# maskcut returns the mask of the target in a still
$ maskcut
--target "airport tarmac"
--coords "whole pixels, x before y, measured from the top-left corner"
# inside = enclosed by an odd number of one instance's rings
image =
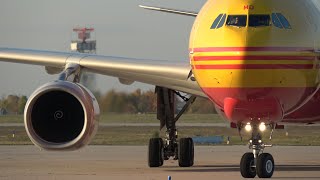
[[[53,152],[41,151],[34,146],[0,146],[0,179],[39,179],[58,180],[67,179],[78,180],[82,179],[125,180],[167,180],[168,175],[172,176],[172,180],[192,180],[221,179],[225,180],[242,179],[239,170],[239,161],[244,152],[248,151],[247,146],[196,146],[195,151],[195,166],[188,168],[181,168],[177,167],[177,162],[172,160],[165,162],[164,166],[160,168],[149,168],[147,165],[147,146],[89,146],[78,151],[70,152]],[[293,147],[275,147],[266,149],[266,152],[272,153],[274,157],[276,165],[276,170],[272,179],[320,179],[320,147]]]

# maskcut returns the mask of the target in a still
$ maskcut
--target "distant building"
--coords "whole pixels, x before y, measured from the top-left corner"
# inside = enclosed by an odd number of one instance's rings
[[[0,115],[7,115],[8,114],[6,109],[2,108],[0,108]]]

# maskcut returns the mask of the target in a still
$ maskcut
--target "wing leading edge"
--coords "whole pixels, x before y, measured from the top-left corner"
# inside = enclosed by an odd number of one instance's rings
[[[138,59],[130,58],[107,56],[87,54],[77,53],[70,53],[46,51],[4,48],[0,48],[0,61],[16,63],[38,65],[46,67],[46,69],[59,69],[63,70],[67,64],[79,64],[84,70],[100,74],[116,77],[122,80],[137,81],[149,84],[168,88],[199,96],[206,97],[195,81],[190,80],[189,76],[191,68],[188,62],[177,62],[157,60]]]
[[[153,7],[149,6],[139,5],[139,7],[150,10],[159,11],[169,13],[178,14],[183,15],[196,17],[198,14],[197,12],[187,11],[174,9],[170,9],[161,7]]]

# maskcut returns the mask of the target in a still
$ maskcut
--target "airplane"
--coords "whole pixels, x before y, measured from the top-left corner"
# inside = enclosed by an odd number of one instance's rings
[[[199,12],[195,12],[166,8],[146,6],[139,6],[146,9],[187,16],[196,18],[190,36],[189,59],[184,62],[163,61],[74,53],[7,48],[0,48],[0,61],[44,66],[48,74],[60,74],[57,81],[50,82],[38,88],[30,97],[26,105],[24,116],[24,120],[27,133],[33,143],[43,149],[60,151],[65,150],[76,150],[88,144],[96,131],[99,112],[99,107],[95,98],[89,90],[79,83],[81,73],[87,71],[119,78],[121,83],[129,85],[136,81],[156,85],[157,103],[157,117],[160,121],[160,127],[166,127],[166,138],[151,138],[149,142],[148,163],[149,167],[160,167],[170,158],[177,160],[180,167],[189,167],[194,165],[194,144],[191,138],[177,138],[176,122],[197,97],[204,97],[210,99],[214,104],[219,114],[229,122],[231,127],[236,128],[239,132],[246,130],[252,134],[249,143],[249,148],[253,151],[244,154],[240,161],[240,173],[245,178],[271,178],[274,172],[275,164],[272,155],[264,152],[264,148],[273,146],[263,143],[262,134],[267,127],[271,129],[271,138],[274,129],[281,128],[283,123],[304,124],[312,124],[320,121],[320,112],[317,108],[320,104],[319,62],[320,44],[319,32],[320,24],[319,0],[284,0],[280,2],[275,0],[208,0]],[[179,113],[175,116],[174,107],[174,100],[177,95],[187,102]],[[183,97],[180,92],[189,93],[191,97]]]

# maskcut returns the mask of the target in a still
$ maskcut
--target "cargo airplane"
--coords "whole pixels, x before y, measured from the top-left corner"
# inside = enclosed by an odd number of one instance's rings
[[[275,167],[272,155],[263,151],[265,147],[271,146],[264,143],[262,139],[262,132],[267,128],[271,128],[271,137],[273,130],[285,123],[299,123],[312,124],[320,121],[320,97],[319,84],[320,23],[319,0],[208,0],[199,13],[158,7],[140,6],[146,9],[188,16],[196,18],[190,35],[189,59],[184,62],[164,61],[159,61],[97,55],[5,48],[0,48],[0,61],[29,64],[44,66],[48,74],[60,74],[59,79],[44,85],[37,89],[30,97],[25,108],[24,119],[26,130],[33,143],[43,149],[50,150],[75,150],[89,143],[95,132],[99,113],[99,108],[96,100],[89,90],[79,83],[79,78],[82,72],[87,71],[120,78],[120,82],[129,85],[135,81],[156,85],[157,101],[158,105],[157,114],[161,128],[166,127],[167,138],[150,138],[149,145],[149,156],[148,163],[150,167],[158,167],[163,165],[164,161],[170,158],[176,159],[180,167],[191,167],[194,163],[194,146],[191,138],[177,138],[176,122],[197,96],[205,97],[211,100],[222,117],[229,121],[232,127],[237,128],[239,132],[243,130],[249,131],[252,135],[249,141],[249,147],[253,152],[243,154],[240,163],[241,176],[253,179],[256,175],[261,178],[271,178]],[[181,96],[187,103],[178,114],[174,114],[174,104],[175,96]],[[191,94],[185,99],[179,92]]]

